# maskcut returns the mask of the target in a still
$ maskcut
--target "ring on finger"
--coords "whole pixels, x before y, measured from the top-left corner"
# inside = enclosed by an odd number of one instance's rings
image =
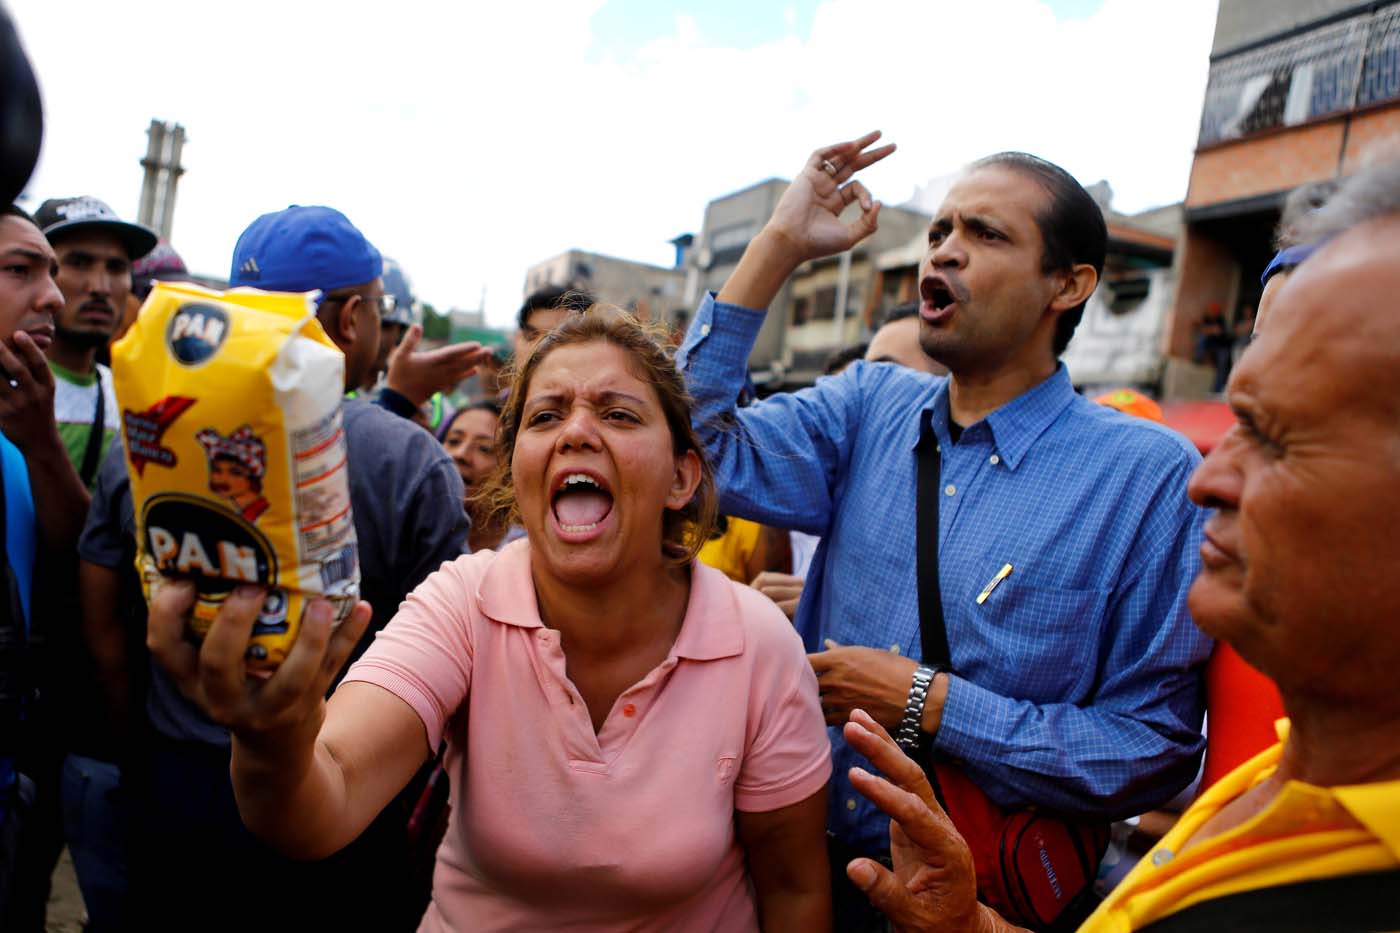
[[[839,169],[833,162],[828,159],[823,159],[820,164],[820,168],[831,177],[834,178],[838,173]]]

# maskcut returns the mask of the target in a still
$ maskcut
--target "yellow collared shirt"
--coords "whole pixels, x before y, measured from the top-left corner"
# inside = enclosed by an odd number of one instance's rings
[[[1172,830],[1139,862],[1080,929],[1080,933],[1118,933],[1135,930],[1194,904],[1246,891],[1310,880],[1391,869],[1400,866],[1400,781],[1325,788],[1290,780],[1263,810],[1244,823],[1181,851],[1194,834],[1225,806],[1275,771],[1289,727],[1286,719],[1277,724],[1280,742],[1225,776],[1189,807]]]
[[[699,561],[717,569],[736,582],[746,586],[749,582],[748,564],[754,552],[758,548],[762,526],[754,522],[729,516],[727,531],[721,537],[708,540],[702,547],[697,555]]]

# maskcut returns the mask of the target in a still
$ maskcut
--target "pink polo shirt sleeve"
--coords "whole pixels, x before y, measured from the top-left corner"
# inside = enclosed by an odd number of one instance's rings
[[[470,689],[474,647],[468,613],[475,610],[476,583],[496,553],[485,552],[446,563],[411,592],[389,624],[378,633],[366,653],[351,668],[342,682],[366,682],[385,688],[408,703],[423,721],[430,749],[437,750],[446,722],[461,705]]]
[[[748,745],[734,788],[735,809],[747,812],[767,812],[802,802],[826,785],[832,770],[830,745],[820,707],[817,681],[799,637],[781,611],[766,597],[751,588],[735,586],[754,658],[753,681],[748,700]]]

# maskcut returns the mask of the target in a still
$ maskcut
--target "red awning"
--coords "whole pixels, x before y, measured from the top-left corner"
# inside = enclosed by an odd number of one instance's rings
[[[1186,436],[1203,455],[1208,454],[1235,422],[1235,418],[1227,403],[1220,401],[1171,402],[1162,406],[1165,423]]]

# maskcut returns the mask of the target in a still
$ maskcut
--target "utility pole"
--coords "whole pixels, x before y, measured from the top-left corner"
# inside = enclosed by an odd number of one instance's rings
[[[848,343],[846,335],[846,323],[852,256],[852,251],[848,249],[840,254],[839,273],[835,303],[835,321],[836,341],[834,345],[837,350],[844,348]]]
[[[144,173],[138,221],[154,230],[165,240],[170,241],[179,178],[184,172],[181,159],[186,130],[178,123],[167,123],[153,119],[148,128],[148,150],[141,163]]]

